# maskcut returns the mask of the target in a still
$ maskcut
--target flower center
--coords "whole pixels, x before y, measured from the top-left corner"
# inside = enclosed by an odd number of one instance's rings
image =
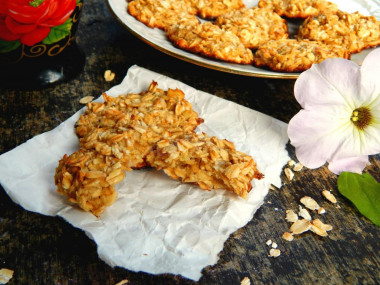
[[[44,0],[33,0],[29,2],[29,5],[35,8],[36,8],[44,2]]]
[[[366,107],[361,107],[356,109],[352,112],[351,119],[351,120],[354,124],[359,130],[363,130],[365,127],[369,126],[373,118],[371,113],[369,109]]]

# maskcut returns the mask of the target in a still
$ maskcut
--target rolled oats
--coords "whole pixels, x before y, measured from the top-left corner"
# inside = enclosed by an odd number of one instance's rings
[[[86,104],[92,101],[94,98],[93,96],[86,96],[82,98],[81,98],[79,102],[81,104]]]
[[[290,18],[306,18],[310,16],[314,16],[319,14],[322,12],[327,12],[332,13],[337,12],[338,8],[336,4],[328,1],[322,0],[260,0],[258,4],[261,8],[265,7],[274,10],[278,15]]]
[[[357,12],[353,13],[348,13],[339,11],[333,14],[329,13],[323,13],[306,19],[300,27],[297,37],[299,39],[307,39],[330,45],[339,45],[346,49],[351,53],[356,53],[361,51],[364,49],[376,46],[380,44],[380,22],[374,16],[364,16]]]
[[[239,285],[250,285],[251,283],[249,278],[248,277],[244,277],[241,281],[241,284]]]
[[[276,257],[280,256],[281,252],[279,249],[277,249],[271,248],[269,252],[269,256],[272,257],[276,258]]]
[[[220,16],[213,23],[226,31],[230,31],[237,35],[246,48],[255,49],[270,39],[277,39],[288,38],[288,33],[286,21],[270,9],[254,7],[249,9],[243,9],[235,10]]]
[[[127,9],[128,13],[134,17],[139,21],[152,28],[157,28],[165,30],[171,25],[176,24],[182,21],[192,22],[196,23],[200,21],[193,15],[197,13],[197,10],[190,1],[166,0],[132,0],[128,5]]]
[[[5,268],[1,268],[0,271],[0,284],[6,284],[12,279],[14,272],[13,270]]]
[[[300,234],[309,230],[310,230],[311,226],[311,222],[305,219],[301,219],[303,220],[298,220],[293,223],[290,228],[291,233],[294,234]]]
[[[288,232],[284,232],[284,234],[282,236],[283,239],[289,241],[295,240],[294,239],[294,238],[293,234]]]
[[[228,141],[209,136],[203,133],[201,134],[189,133],[170,141],[166,140],[157,143],[156,147],[147,155],[147,162],[152,166],[158,169],[162,169],[168,175],[172,178],[188,183],[194,183],[204,190],[218,189],[223,188],[234,192],[245,199],[252,187],[251,182],[252,179],[260,179],[264,176],[258,170],[252,157],[235,149],[234,144]]]
[[[286,167],[284,170],[286,176],[289,181],[292,181],[294,177],[294,174],[291,169]]]
[[[286,72],[296,72],[303,71],[310,68],[312,64],[319,63],[325,59],[338,57],[345,58],[350,58],[350,55],[346,48],[338,45],[330,45],[305,39],[280,39],[276,40],[270,40],[260,46],[254,55],[253,60],[253,64],[258,67],[268,67],[272,70]]]
[[[337,201],[335,197],[331,192],[327,190],[323,190],[322,193],[323,196],[329,201],[334,204],[338,202]]]
[[[182,49],[211,58],[241,64],[251,64],[253,59],[252,51],[244,46],[236,35],[229,31],[225,31],[209,22],[200,23],[184,22],[169,27],[166,31],[169,40]]]
[[[288,222],[292,222],[293,223],[298,220],[298,215],[292,210],[286,210],[286,218],[285,218]]]
[[[312,198],[308,196],[307,196],[300,198],[300,202],[307,208],[311,210],[316,210],[320,209],[320,207],[318,203]]]

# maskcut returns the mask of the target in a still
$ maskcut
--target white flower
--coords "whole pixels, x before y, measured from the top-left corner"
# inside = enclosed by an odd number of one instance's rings
[[[297,157],[301,163],[310,168],[317,168],[328,162],[329,169],[336,174],[344,171],[361,173],[368,162],[368,155],[380,153],[380,47],[368,54],[364,60],[361,67],[350,60],[338,58],[328,59],[319,64],[314,64],[311,68],[300,75],[295,84],[295,96],[303,109],[290,120],[288,128],[288,133],[291,143],[295,148]]]

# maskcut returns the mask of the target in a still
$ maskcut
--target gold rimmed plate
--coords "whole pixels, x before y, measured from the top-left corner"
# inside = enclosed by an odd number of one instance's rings
[[[125,0],[106,0],[108,7],[112,14],[124,27],[141,40],[160,51],[184,61],[207,68],[241,75],[266,78],[297,79],[300,73],[291,73],[277,72],[255,67],[252,65],[242,65],[224,62],[219,61],[203,57],[197,55],[180,49],[174,46],[167,38],[163,30],[148,27],[127,13],[127,8],[128,2]],[[337,3],[339,8],[344,11],[351,12],[359,11],[362,15],[373,15],[380,20],[380,6],[377,0],[334,0],[333,2]],[[360,53],[352,55],[351,59],[359,64],[370,50],[366,50]],[[291,35],[296,33],[298,26],[297,21],[288,21],[288,28]],[[257,6],[258,0],[244,0],[245,7],[252,7]]]

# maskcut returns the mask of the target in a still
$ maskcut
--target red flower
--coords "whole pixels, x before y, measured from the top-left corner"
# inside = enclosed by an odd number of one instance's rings
[[[52,27],[63,24],[70,16],[76,7],[76,0],[5,0],[1,0],[0,7],[0,39],[7,41],[11,41],[20,40],[21,43],[26,45],[31,46],[41,41],[48,36]]]

